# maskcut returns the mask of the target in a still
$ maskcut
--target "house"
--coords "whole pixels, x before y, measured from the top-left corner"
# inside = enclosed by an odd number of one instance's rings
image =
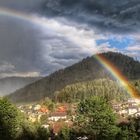
[[[88,140],[88,137],[84,136],[85,137],[78,137],[77,140]]]
[[[119,112],[118,112],[121,116],[125,116],[128,115],[128,110],[126,109],[122,109],[124,110],[119,110]]]
[[[121,105],[119,104],[112,104],[112,109],[113,107],[114,112],[116,112],[116,113],[120,111],[121,107]]]
[[[130,99],[128,100],[128,104],[129,104],[133,106],[139,105],[140,104],[140,100],[138,99]]]
[[[139,107],[135,106],[131,106],[133,107],[130,107],[123,109],[119,111],[119,114],[123,116],[131,116],[137,113],[138,111],[139,113]]]
[[[48,113],[49,111],[47,108],[43,107],[38,110],[38,111],[42,113]]]
[[[34,114],[30,114],[32,115],[29,115],[28,120],[34,123],[35,121],[36,123],[37,119],[35,115]]]
[[[41,105],[38,104],[34,106],[34,110],[36,111],[41,109]]]
[[[66,106],[61,106],[56,109],[58,113],[59,112],[66,112],[67,108]]]
[[[139,111],[139,108],[135,106],[128,108],[128,114],[129,116],[133,115]]]
[[[140,111],[139,111],[135,113],[134,116],[136,117],[140,117]]]
[[[42,125],[43,128],[49,128],[49,125],[47,124]]]
[[[49,121],[55,121],[55,122],[61,119],[63,120],[67,119],[67,113],[65,112],[55,112],[51,114],[50,115],[48,118]]]

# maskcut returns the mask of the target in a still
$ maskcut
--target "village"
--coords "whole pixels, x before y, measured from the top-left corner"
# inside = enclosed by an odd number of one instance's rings
[[[121,103],[116,103],[112,104],[113,109],[115,113],[118,113],[116,114],[124,118],[133,117],[140,117],[140,100],[139,99],[135,99],[131,98],[132,99],[128,99],[128,100]]]
[[[72,118],[73,120],[76,112],[77,107],[75,106],[77,105],[63,104],[57,104],[53,110],[51,108],[51,110],[47,107],[41,104],[33,104],[31,105],[19,105],[18,108],[23,113],[24,113],[28,120],[32,122],[33,123],[37,122],[41,124],[43,128],[53,128],[54,132],[56,133],[65,125],[69,127],[73,126],[72,125]]]
[[[76,104],[68,104],[64,103],[62,104],[57,104],[53,110],[49,110],[48,107],[45,106],[41,104],[23,105],[19,105],[18,107],[22,113],[23,112],[26,115],[28,120],[34,123],[37,122],[38,122],[45,128],[50,128],[50,127],[54,129],[55,133],[59,133],[57,132],[65,125],[67,125],[69,127],[71,127],[73,125],[73,121],[71,121],[75,118],[77,106]],[[129,117],[140,117],[140,100],[136,99],[128,99],[127,101],[120,103],[112,103],[112,107],[115,113],[121,118],[127,119]]]

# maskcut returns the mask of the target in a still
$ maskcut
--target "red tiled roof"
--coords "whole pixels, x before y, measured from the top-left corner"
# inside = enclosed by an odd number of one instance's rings
[[[57,112],[66,112],[67,108],[65,106],[61,106],[57,108]]]
[[[45,113],[48,113],[50,111],[46,108],[42,108],[38,111]]]

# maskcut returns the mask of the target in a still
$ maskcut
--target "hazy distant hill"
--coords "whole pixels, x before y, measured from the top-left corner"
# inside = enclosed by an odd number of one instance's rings
[[[36,101],[41,99],[47,96],[50,97],[52,97],[54,92],[62,89],[67,85],[73,84],[79,82],[87,81],[91,80],[104,78],[111,77],[109,72],[93,57],[88,57],[80,62],[69,67],[65,69],[57,71],[49,76],[42,79],[34,83],[29,85],[22,89],[18,90],[14,93],[9,96],[10,99],[14,102],[25,102]],[[124,75],[130,79],[139,79],[140,77],[140,62],[136,61],[132,58],[119,53],[107,52],[109,53],[103,53],[103,55],[113,63],[113,64],[117,66]]]
[[[22,88],[27,85],[40,79],[39,77],[6,77],[8,78],[4,78],[0,79],[0,96],[2,96],[12,93],[10,92],[14,92],[18,89]]]

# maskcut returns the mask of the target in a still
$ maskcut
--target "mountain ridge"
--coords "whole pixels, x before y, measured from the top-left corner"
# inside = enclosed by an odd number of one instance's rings
[[[46,77],[29,85],[28,85],[24,88],[20,89],[8,96],[9,99],[14,102],[26,102],[37,101],[42,99],[45,97],[52,97],[55,91],[58,91],[68,85],[73,84],[80,82],[88,81],[96,79],[107,78],[112,78],[111,74],[104,68],[96,58],[92,56],[93,57],[88,57],[80,62],[73,65],[64,69],[57,71]],[[107,53],[103,53],[102,55],[112,62],[122,73],[125,76],[129,79],[139,79],[140,77],[140,62],[135,60],[132,58],[128,56],[124,55],[120,53],[109,52]]]

